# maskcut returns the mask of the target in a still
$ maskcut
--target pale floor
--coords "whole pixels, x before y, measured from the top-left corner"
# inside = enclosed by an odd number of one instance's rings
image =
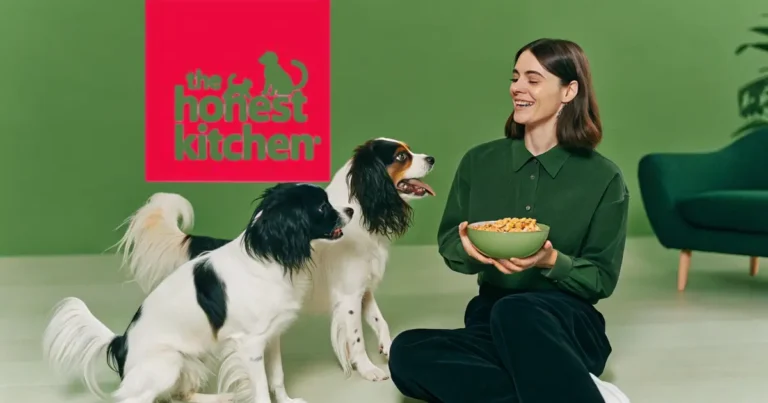
[[[663,250],[653,238],[630,239],[619,286],[613,298],[597,305],[606,317],[614,350],[606,377],[622,388],[635,403],[695,402],[695,403],[768,402],[768,275],[748,276],[748,258],[694,253],[688,288],[683,294],[676,291],[677,251]],[[67,385],[53,376],[41,360],[40,336],[51,307],[62,297],[76,296],[84,300],[95,314],[114,330],[122,332],[142,298],[135,284],[123,283],[124,277],[114,256],[71,256],[67,257],[0,258],[0,403],[97,402],[81,387]],[[394,251],[385,281],[376,296],[394,334],[405,329],[417,327],[453,327],[461,325],[464,305],[476,290],[474,278],[453,273],[443,266],[434,247],[399,247]],[[312,403],[398,403],[402,401],[391,382],[371,383],[354,376],[346,380],[336,365],[329,342],[329,321],[325,316],[304,316],[285,336],[283,346],[288,392],[295,397],[301,397]],[[113,390],[117,376],[108,372],[103,388]],[[378,361],[375,342],[368,331],[369,352]]]

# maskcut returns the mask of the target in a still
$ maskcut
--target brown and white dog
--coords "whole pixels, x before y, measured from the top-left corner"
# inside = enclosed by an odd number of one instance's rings
[[[405,142],[386,138],[377,138],[366,142],[355,149],[352,157],[335,174],[326,190],[333,205],[351,206],[354,210],[354,217],[344,230],[346,236],[334,243],[316,247],[312,256],[317,268],[313,277],[316,288],[322,281],[322,292],[327,290],[332,310],[331,339],[335,353],[346,375],[350,375],[353,368],[364,378],[373,381],[383,380],[389,377],[388,372],[373,363],[365,350],[362,328],[363,317],[377,335],[380,353],[388,357],[391,340],[390,330],[374,298],[374,292],[383,278],[392,240],[404,234],[412,223],[412,209],[408,202],[435,194],[430,186],[420,180],[433,169],[435,158],[429,155],[414,153]],[[131,274],[145,292],[149,292],[182,263],[225,245],[229,240],[191,234],[193,211],[191,204],[178,194],[159,193],[152,196],[147,203],[125,222],[130,224],[119,245]]]

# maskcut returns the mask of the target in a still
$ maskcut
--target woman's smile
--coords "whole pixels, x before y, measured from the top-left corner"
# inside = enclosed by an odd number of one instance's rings
[[[528,109],[534,105],[534,101],[520,100],[515,100],[514,103],[514,107],[515,111],[522,111]]]

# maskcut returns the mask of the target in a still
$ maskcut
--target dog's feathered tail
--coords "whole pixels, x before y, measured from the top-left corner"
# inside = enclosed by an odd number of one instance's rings
[[[255,395],[249,376],[249,369],[247,363],[243,362],[238,352],[238,347],[239,339],[233,338],[222,344],[220,351],[221,364],[219,368],[218,379],[218,394],[228,394],[230,393],[234,395],[234,401],[254,401]]]
[[[347,344],[345,335],[346,329],[342,314],[338,311],[338,307],[334,307],[332,311],[331,334],[332,347],[345,376],[350,377],[353,369],[350,360],[350,354],[349,347]]]
[[[59,373],[69,378],[79,376],[84,382],[90,391],[102,399],[107,399],[107,395],[100,389],[96,377],[94,366],[96,359],[105,354],[114,360],[118,359],[113,355],[121,353],[118,345],[124,344],[125,338],[114,333],[95,317],[80,299],[71,297],[63,300],[55,306],[53,314],[43,334],[43,347],[44,357],[52,368]]]
[[[129,224],[126,232],[117,245],[117,250],[123,254],[123,266],[127,266],[131,275],[141,288],[147,294],[151,291],[180,265],[190,260],[189,249],[189,236],[187,232],[191,230],[194,222],[194,215],[191,203],[181,195],[170,193],[156,193],[150,197],[146,204],[125,220],[119,227]]]

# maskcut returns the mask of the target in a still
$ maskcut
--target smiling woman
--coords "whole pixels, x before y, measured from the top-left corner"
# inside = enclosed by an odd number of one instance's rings
[[[524,46],[516,55],[510,91],[514,108],[505,126],[505,138],[481,144],[468,151],[459,163],[438,231],[439,253],[448,267],[455,272],[478,276],[479,292],[466,307],[464,329],[414,329],[399,334],[390,348],[390,368],[393,382],[403,394],[420,400],[436,402],[592,402],[625,403],[630,401],[613,385],[599,379],[612,349],[605,332],[605,320],[593,305],[612,294],[617,284],[623,255],[629,197],[620,169],[594,149],[603,136],[587,60],[578,44],[564,40],[541,39]],[[467,223],[494,222],[505,217],[526,217],[523,223],[548,228],[548,239],[536,240],[533,254],[525,258],[495,259],[480,253],[468,236]]]
[[[521,139],[525,138],[526,128],[554,132],[559,146],[573,150],[592,149],[598,145],[602,139],[602,129],[596,97],[593,90],[589,62],[579,47],[557,45],[539,40],[519,52],[511,81],[510,92],[514,101],[514,110],[510,115],[505,126],[505,135],[510,138]]]

